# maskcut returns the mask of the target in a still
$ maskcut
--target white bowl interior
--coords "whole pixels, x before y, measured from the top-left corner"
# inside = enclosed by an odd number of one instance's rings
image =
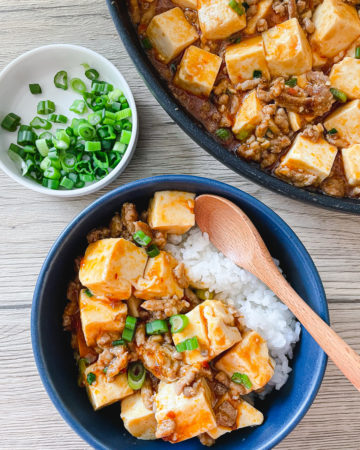
[[[102,56],[91,50],[79,46],[61,44],[45,46],[35,49],[19,57],[7,66],[0,75],[0,122],[8,113],[13,112],[21,117],[21,124],[28,124],[37,114],[37,103],[42,100],[51,100],[55,102],[56,108],[55,113],[66,115],[69,119],[67,126],[71,123],[72,117],[82,117],[68,110],[74,100],[82,97],[70,88],[65,91],[54,86],[54,75],[61,70],[67,71],[69,79],[76,77],[81,78],[90,89],[91,81],[85,77],[84,68],[81,64],[86,63],[99,72],[101,80],[107,81],[123,91],[132,110],[133,131],[130,143],[124,156],[116,168],[100,181],[90,184],[81,189],[67,190],[53,190],[43,187],[34,181],[21,176],[17,168],[8,156],[7,150],[11,142],[17,143],[17,132],[8,132],[0,128],[0,167],[10,176],[24,186],[45,194],[64,197],[73,197],[91,193],[101,188],[110,182],[123,171],[130,160],[135,149],[138,132],[138,125],[136,108],[133,96],[127,83],[115,66]],[[28,86],[32,83],[39,83],[42,89],[42,94],[37,95],[31,94]],[[64,124],[53,124],[51,132],[59,128],[64,128]],[[34,130],[39,134],[46,130]]]

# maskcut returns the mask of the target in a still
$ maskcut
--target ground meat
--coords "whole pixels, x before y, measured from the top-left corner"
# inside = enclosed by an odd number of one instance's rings
[[[236,85],[235,88],[240,91],[246,91],[251,90],[257,87],[261,81],[261,79],[259,78],[255,78],[253,79],[244,81]]]
[[[167,237],[166,233],[157,230],[153,230],[153,238],[152,243],[158,246],[160,248],[158,249],[163,249],[167,243]]]
[[[202,445],[207,446],[213,446],[215,443],[215,439],[214,439],[209,435],[207,433],[203,433],[198,436],[198,437]]]
[[[95,370],[99,373],[103,372],[104,369],[109,365],[112,360],[114,356],[113,355],[110,351],[109,349],[104,349],[100,355],[97,361]]]
[[[195,380],[199,372],[198,368],[194,366],[183,366],[180,370],[180,374],[181,378],[178,380],[175,386],[175,391],[177,395],[180,395],[184,390],[184,388],[190,386]]]
[[[288,15],[289,19],[293,18],[297,18],[298,17],[298,13],[297,9],[296,0],[289,0],[287,1],[288,9]]]
[[[331,135],[330,134],[326,134],[326,138],[329,143],[336,146],[340,148],[344,148],[349,146],[349,143],[345,140],[339,137],[338,133],[335,134]]]
[[[183,312],[189,308],[190,304],[187,300],[183,299],[179,299],[175,296],[175,297],[156,300],[147,300],[141,304],[141,308],[149,311],[156,312],[160,313],[159,316],[166,318]]]
[[[192,309],[201,303],[201,301],[194,292],[194,291],[188,288],[186,288],[184,292],[184,298],[189,302],[190,306],[191,310]]]
[[[144,345],[146,341],[145,326],[143,323],[139,325],[138,325],[136,329],[135,336],[135,340],[136,346],[140,346]]]
[[[102,239],[110,238],[111,234],[110,229],[107,227],[99,227],[90,231],[87,235],[87,240],[89,244],[90,244]]]
[[[175,432],[176,428],[176,424],[174,420],[170,418],[163,420],[157,424],[156,434],[156,438],[169,438]]]
[[[286,3],[282,0],[275,0],[272,5],[272,8],[276,15],[284,16],[286,13],[287,7]]]
[[[237,410],[233,407],[231,403],[227,401],[225,401],[217,408],[216,413],[216,421],[217,425],[225,427],[232,427],[235,425],[237,416]]]
[[[241,399],[240,398],[240,397],[248,393],[247,389],[242,385],[235,383],[231,381],[230,384],[229,389],[230,387],[230,397],[235,400]]]
[[[275,124],[279,127],[282,133],[287,134],[289,133],[289,129],[290,129],[288,117],[285,109],[283,108],[278,108],[275,113],[274,120]]]
[[[186,288],[189,286],[189,282],[186,275],[185,270],[185,266],[183,263],[179,263],[173,270],[174,275],[177,281],[179,286],[182,288]]]
[[[331,176],[326,179],[321,183],[320,187],[322,191],[328,195],[330,195],[336,197],[343,197],[345,194],[345,182],[343,178],[335,175],[336,176]]]
[[[131,203],[124,203],[122,207],[121,216],[122,221],[127,231],[130,235],[131,236],[133,235],[135,231],[135,227],[134,222],[138,221],[138,214],[135,205]]]
[[[215,379],[226,387],[229,388],[230,386],[230,380],[226,373],[221,371],[215,375]]]
[[[308,186],[315,185],[315,184],[317,180],[317,176],[313,174],[300,170],[289,170],[286,176],[285,180],[289,182],[290,179],[292,184],[299,187],[304,187]],[[279,172],[278,175],[281,179],[283,177],[282,176]]]
[[[74,329],[73,323],[73,319],[75,315],[79,313],[79,307],[78,302],[80,291],[83,287],[77,277],[75,280],[70,282],[67,289],[67,298],[69,301],[66,306],[64,311],[63,318],[63,326],[66,330],[70,331]]]
[[[308,34],[312,34],[315,30],[315,28],[314,24],[310,18],[306,17],[303,20],[303,26],[305,30]]]
[[[323,137],[323,133],[324,129],[322,125],[323,124],[312,125],[308,124],[304,129],[301,134],[305,137],[314,142],[316,142],[321,138]]]
[[[114,357],[109,364],[106,373],[107,380],[110,381],[127,367],[129,360],[129,353],[125,346],[121,345],[122,346],[117,346],[111,349],[110,348],[110,352]]]
[[[213,381],[211,384],[211,389],[217,398],[219,398],[226,394],[228,392],[229,388],[220,382],[216,381]]]
[[[109,225],[110,231],[110,236],[113,238],[117,238],[122,236],[123,226],[123,225],[120,214],[117,212],[112,218]]]
[[[305,11],[306,7],[306,0],[298,0],[297,3],[297,9],[299,13],[303,13]]]
[[[153,409],[154,393],[153,385],[149,376],[147,376],[145,381],[141,389],[141,395],[144,405],[147,409],[152,411]]]
[[[256,28],[257,32],[261,33],[267,30],[268,28],[268,24],[266,19],[262,18],[258,20],[256,24]]]

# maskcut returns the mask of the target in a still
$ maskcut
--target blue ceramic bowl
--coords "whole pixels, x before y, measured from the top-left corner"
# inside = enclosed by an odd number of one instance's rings
[[[186,190],[199,194],[208,193],[220,195],[232,200],[247,213],[263,237],[272,255],[280,260],[280,264],[292,286],[325,321],[329,322],[327,304],[322,284],[317,271],[308,253],[292,230],[272,211],[258,200],[239,190],[222,183],[208,179],[182,175],[156,177],[137,181],[115,189],[93,203],[75,218],[58,238],[46,259],[39,276],[33,299],[31,323],[32,342],[35,358],[41,378],[50,397],[62,416],[77,433],[96,449],[118,449],[135,448],[139,450],[177,449],[182,450],[204,449],[196,438],[174,446],[161,441],[143,441],[135,439],[124,430],[120,416],[120,407],[116,404],[97,412],[93,412],[85,391],[77,386],[77,371],[70,346],[69,337],[62,329],[62,316],[66,301],[66,285],[73,275],[72,264],[74,258],[85,251],[87,232],[95,226],[106,224],[124,201],[133,201],[141,207],[146,205],[149,198],[158,190]],[[296,347],[292,366],[293,370],[286,385],[279,391],[274,392],[263,401],[258,402],[257,407],[264,413],[265,421],[263,425],[227,434],[216,444],[223,450],[232,450],[238,448],[255,450],[270,449],[282,440],[299,422],[312,404],[323,378],[327,360],[324,354],[306,331],[302,330],[301,340]]]

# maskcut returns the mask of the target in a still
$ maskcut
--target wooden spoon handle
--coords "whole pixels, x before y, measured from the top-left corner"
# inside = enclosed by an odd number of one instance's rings
[[[333,330],[321,319],[293,289],[279,272],[279,277],[276,276],[268,280],[263,280],[292,312],[303,325],[316,341],[353,385],[360,391],[360,356]]]

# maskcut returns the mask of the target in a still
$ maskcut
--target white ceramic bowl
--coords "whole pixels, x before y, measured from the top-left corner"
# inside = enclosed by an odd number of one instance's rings
[[[74,197],[86,195],[96,191],[108,184],[124,171],[134,152],[138,136],[138,121],[135,101],[128,85],[124,78],[115,66],[105,58],[92,50],[79,46],[63,44],[55,44],[37,48],[22,55],[9,64],[0,74],[0,122],[10,111],[21,116],[21,124],[28,124],[37,114],[36,107],[39,100],[53,100],[56,105],[56,114],[65,114],[70,120],[79,116],[69,111],[69,107],[79,95],[70,88],[66,91],[56,88],[53,81],[55,74],[61,70],[67,71],[69,78],[79,77],[90,87],[89,81],[84,75],[84,69],[80,64],[85,63],[99,72],[101,79],[110,83],[124,92],[132,112],[132,122],[133,126],[131,139],[125,154],[119,164],[105,177],[99,181],[89,184],[82,188],[71,190],[54,190],[43,187],[34,181],[22,176],[13,162],[8,156],[7,151],[11,142],[16,143],[17,132],[8,132],[0,127],[0,168],[8,175],[23,186],[44,194],[60,197]],[[32,83],[39,83],[42,89],[42,95],[32,95],[28,87]],[[54,124],[51,131],[61,127],[61,124]]]

